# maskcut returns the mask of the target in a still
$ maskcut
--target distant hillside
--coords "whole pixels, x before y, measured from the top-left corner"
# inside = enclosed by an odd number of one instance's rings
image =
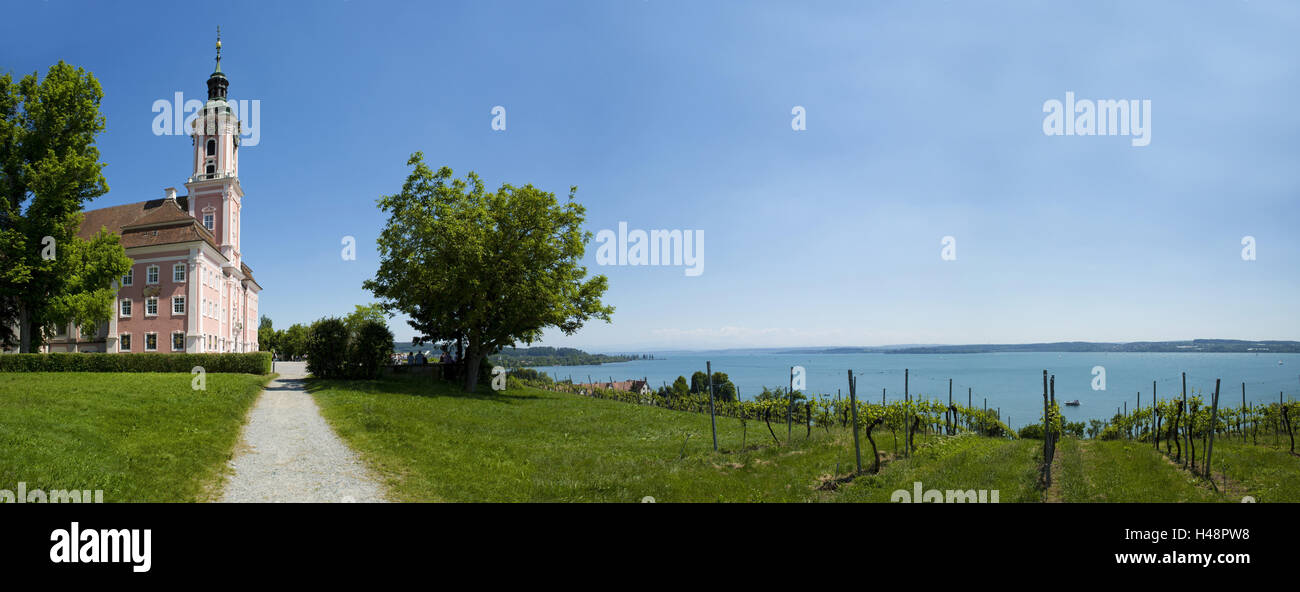
[[[653,355],[617,355],[593,354],[574,348],[532,347],[528,348],[508,348],[491,357],[494,363],[508,367],[553,366],[594,365],[622,362],[638,359],[653,359]]]
[[[597,365],[643,359],[654,359],[653,355],[638,354],[620,355],[592,354],[575,348],[532,347],[528,348],[509,348],[489,358],[493,364],[508,367],[554,366]],[[408,342],[394,342],[394,352],[404,354],[409,352],[430,351],[435,357],[440,354],[440,350],[430,345],[415,346]]]
[[[1080,342],[1065,342],[1026,344],[986,344],[908,347],[888,350],[884,353],[919,354],[946,354],[1012,352],[1118,352],[1122,353],[1149,352],[1254,353],[1259,352],[1282,353],[1300,353],[1300,341],[1257,341],[1210,339],[1197,339],[1186,341],[1110,343]]]

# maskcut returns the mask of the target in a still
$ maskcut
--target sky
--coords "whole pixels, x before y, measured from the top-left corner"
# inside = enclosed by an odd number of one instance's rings
[[[594,321],[572,336],[548,330],[542,344],[614,352],[753,347],[1167,340],[1199,338],[1300,339],[1300,165],[1300,71],[1300,3],[1267,1],[1145,2],[764,2],[597,0],[586,2],[316,2],[120,3],[17,0],[0,23],[0,70],[28,75],[62,60],[91,71],[103,85],[107,128],[98,141],[111,191],[90,206],[102,207],[162,197],[165,186],[182,187],[191,170],[189,138],[154,134],[155,100],[204,99],[219,24],[231,98],[260,101],[259,142],[241,149],[243,256],[262,286],[261,311],[279,328],[349,311],[375,298],[361,287],[379,265],[374,241],[387,220],[375,200],[401,190],[411,152],[422,151],[428,164],[481,175],[489,186],[534,184],[563,198],[571,185],[587,209],[587,230],[657,229],[703,232],[703,273],[687,276],[685,266],[598,265],[594,240],[584,259],[591,273],[608,276],[612,323]],[[1136,135],[1046,135],[1045,103],[1078,99],[1148,101],[1146,146],[1133,146]],[[389,322],[399,341],[414,334],[399,315]],[[356,239],[356,259],[341,257],[343,237]]]

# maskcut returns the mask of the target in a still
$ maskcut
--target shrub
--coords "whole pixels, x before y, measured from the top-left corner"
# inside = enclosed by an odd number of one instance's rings
[[[248,353],[143,353],[121,354],[87,353],[10,354],[0,355],[0,372],[167,372],[190,373],[195,366],[202,367],[205,372],[218,373],[270,374],[272,368],[271,355],[266,352]]]
[[[347,364],[351,378],[377,378],[382,367],[388,364],[393,350],[393,336],[384,323],[373,320],[366,320],[361,323],[351,337],[347,347],[348,355]]]
[[[312,325],[307,341],[307,368],[312,375],[319,378],[345,378],[349,375],[347,362],[349,331],[344,321],[336,317],[319,319]]]
[[[1044,439],[1044,434],[1043,425],[1040,423],[1027,425],[1021,428],[1018,434],[1021,439]]]

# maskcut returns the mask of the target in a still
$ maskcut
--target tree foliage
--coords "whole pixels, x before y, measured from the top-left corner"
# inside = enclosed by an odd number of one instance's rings
[[[361,322],[351,334],[347,345],[348,357],[348,373],[351,378],[373,379],[378,377],[382,367],[389,363],[390,356],[393,351],[393,335],[384,322],[368,319]]]
[[[84,204],[108,192],[95,140],[106,124],[100,109],[103,92],[96,78],[88,72],[60,61],[49,69],[43,80],[34,72],[15,83],[10,74],[0,75],[0,294],[0,341],[7,345],[17,342],[25,353],[42,345],[48,329],[75,321],[85,332],[95,332],[98,323],[112,314],[113,293],[109,282],[125,274],[130,264],[116,236],[103,230],[88,241],[77,236]]]
[[[262,315],[259,320],[258,333],[258,339],[259,351],[273,351],[277,350],[277,333],[274,329],[272,319],[265,315]]]
[[[344,321],[336,316],[317,320],[311,327],[306,340],[307,370],[317,378],[343,378],[351,375],[347,364],[348,352],[349,332]]]
[[[360,330],[369,322],[374,322],[386,325],[387,319],[383,306],[377,303],[366,305],[355,305],[354,311],[345,317],[344,321],[350,331],[355,332]]]
[[[553,327],[571,335],[592,318],[608,321],[614,309],[599,301],[607,287],[607,279],[600,275],[589,278],[580,262],[592,234],[582,229],[586,209],[574,200],[576,188],[571,188],[568,201],[560,204],[553,195],[530,185],[515,187],[507,184],[488,192],[479,177],[472,172],[458,180],[447,166],[432,172],[417,151],[407,162],[413,169],[399,193],[378,199],[380,208],[390,216],[377,241],[381,262],[374,278],[364,284],[388,309],[403,312],[425,341],[455,345],[466,362],[464,390],[475,390],[482,360],[504,347],[537,341],[545,328]]]

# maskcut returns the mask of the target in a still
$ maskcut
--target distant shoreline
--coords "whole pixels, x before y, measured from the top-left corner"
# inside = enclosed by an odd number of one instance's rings
[[[1036,352],[1053,353],[1243,353],[1247,354],[1282,353],[1300,353],[1300,341],[1268,341],[1208,340],[1115,343],[1065,342],[1029,344],[992,344],[904,347],[886,350],[882,353],[903,354],[948,354],[971,353]]]

